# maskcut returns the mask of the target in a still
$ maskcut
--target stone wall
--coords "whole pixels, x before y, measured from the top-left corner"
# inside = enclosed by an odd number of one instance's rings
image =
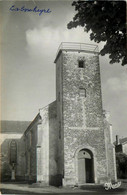
[[[106,153],[103,115],[102,104],[101,89],[100,74],[99,63],[99,59],[98,54],[72,51],[62,51],[56,61],[57,79],[57,109],[60,116],[58,120],[62,122],[61,129],[61,133],[63,140],[61,140],[60,145],[61,155],[59,156],[62,162],[63,159],[63,167],[61,167],[61,172],[63,168],[64,185],[74,185],[78,183],[78,178],[76,158],[76,151],[79,151],[79,149],[89,149],[93,153],[94,161],[94,183],[104,183],[108,178],[108,166],[106,158]],[[79,59],[84,61],[84,68],[79,68],[78,63]]]
[[[10,163],[10,145],[13,139],[14,140],[15,140],[17,147],[17,158],[15,167],[16,175],[16,180],[23,180],[24,178],[25,171],[24,168],[25,164],[24,159],[24,149],[25,148],[21,147],[22,143],[22,134],[17,134],[10,133],[6,134],[1,134],[1,140],[0,138],[1,144],[1,179],[4,181],[9,180],[10,182],[11,178],[11,173],[12,167]]]
[[[127,156],[127,143],[126,143],[122,145],[123,149],[123,154],[124,152]]]
[[[62,66],[63,61],[63,57],[61,54],[57,60],[56,67],[56,95],[57,111],[57,127],[59,135],[58,138],[58,174],[60,179],[60,183],[62,186],[62,179],[64,176],[64,139],[63,122],[63,114],[62,116],[63,110],[63,98],[62,100],[63,92],[62,80],[63,78],[63,64]]]
[[[112,127],[106,119],[106,117],[104,121],[105,127],[105,134],[106,150],[106,156],[108,167],[108,175],[109,181],[112,181],[113,182],[117,180],[116,169],[116,160],[115,151],[115,147],[112,141]]]
[[[30,123],[30,121],[11,121],[3,120],[5,121],[1,121],[1,133],[0,137],[1,153],[0,155],[1,159],[1,172],[2,180],[11,180],[12,163],[12,153],[11,155],[12,149],[11,149],[13,144],[13,147],[13,157],[15,156],[15,158],[13,160],[15,160],[15,167],[14,165],[15,173],[15,179],[18,180],[24,180],[25,178],[25,168],[26,164],[25,159],[25,146],[23,136],[23,134],[26,129]],[[12,145],[12,141],[13,143]],[[15,149],[15,152],[14,151]],[[15,153],[15,155],[14,154]]]
[[[99,58],[97,54],[89,54],[81,52],[82,53],[74,52],[63,52],[63,98],[64,114],[66,114],[66,116],[64,120],[66,126],[79,127],[83,126],[90,127],[97,127],[101,125],[102,121],[102,105],[101,90],[100,77],[99,62]],[[84,60],[85,64],[85,68],[78,68],[78,61],[80,60]],[[81,88],[86,90],[86,97],[81,97],[80,93]]]
[[[19,141],[18,140],[18,145],[17,150],[18,148],[17,153],[18,158],[17,163],[17,168],[16,171],[17,169],[16,174],[17,180],[23,180],[21,181],[25,180],[26,166],[25,151],[25,141],[23,135]]]
[[[40,126],[41,130],[40,132],[40,136],[42,136],[41,149],[41,172],[42,176],[40,178],[41,182],[45,184],[46,185],[58,185],[59,180],[58,179],[58,133],[57,122],[56,105],[56,101],[47,106],[43,109],[40,110],[40,115],[42,119],[42,122]]]
[[[56,108],[56,103],[55,101],[52,105],[51,103],[48,110],[49,114],[49,181],[50,185],[59,185],[59,181],[58,168],[58,144],[59,134],[59,130],[57,124],[57,119],[56,121],[57,117]]]
[[[25,142],[26,164],[26,179],[30,181],[35,182],[41,183],[44,185],[49,185],[49,184],[53,185],[57,185],[58,181],[57,177],[58,173],[58,164],[57,166],[58,160],[58,133],[56,115],[56,102],[53,102],[47,106],[42,109],[40,109],[40,112],[35,118],[26,131],[24,135]]]
[[[25,145],[24,151],[25,149],[25,160],[26,164],[25,171],[25,179],[30,181],[32,182],[36,182],[37,170],[37,164],[36,155],[37,139],[37,129],[38,123],[40,119],[38,114],[30,125],[27,129],[25,133],[24,134],[24,138],[25,142],[24,147]]]

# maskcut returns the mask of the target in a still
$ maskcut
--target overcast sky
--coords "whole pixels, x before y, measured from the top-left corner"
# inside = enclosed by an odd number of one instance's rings
[[[3,0],[0,4],[2,19],[2,44],[1,42],[2,53],[2,120],[28,120],[32,121],[37,114],[39,109],[50,103],[56,99],[55,84],[55,66],[54,61],[58,47],[61,42],[70,42],[95,43],[90,41],[89,34],[85,33],[82,28],[78,28],[70,30],[67,29],[67,23],[72,19],[75,14],[74,8],[71,5],[71,1],[50,1],[46,2],[42,1],[21,1],[17,2],[13,1],[9,2]],[[109,64],[108,56],[100,57],[101,76],[102,86],[103,108],[111,113],[110,121],[113,126],[113,135],[118,134],[122,137],[127,136],[127,66],[123,67],[119,64]],[[42,14],[40,17],[38,13],[28,12],[13,12],[9,10],[12,5],[19,8],[23,6],[33,9],[36,5],[40,9],[50,9],[52,13]],[[99,44],[100,50],[104,44]]]

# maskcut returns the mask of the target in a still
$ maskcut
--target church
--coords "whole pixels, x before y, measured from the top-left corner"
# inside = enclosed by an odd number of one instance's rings
[[[33,121],[29,125],[21,137],[20,141],[22,148],[22,162],[25,164],[19,172],[20,174],[17,178],[21,177],[28,181],[32,181],[41,185],[68,186],[77,186],[90,183],[99,184],[103,184],[109,181],[117,181],[116,172],[115,151],[112,140],[112,127],[108,120],[108,114],[103,110],[102,103],[99,57],[98,46],[84,43],[61,43],[58,50],[54,63],[56,64],[56,101],[39,110],[39,112]],[[13,168],[15,171],[15,178],[17,177],[16,173],[17,169],[21,169],[21,167],[16,168],[18,164],[17,160],[19,153],[14,152],[14,145],[16,145],[16,140],[13,140],[14,144],[12,149],[13,163]],[[11,144],[10,146],[10,152],[11,150]]]

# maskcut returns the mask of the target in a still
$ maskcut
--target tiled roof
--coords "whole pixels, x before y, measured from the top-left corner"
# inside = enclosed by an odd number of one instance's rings
[[[119,141],[121,144],[127,142],[127,137],[120,139],[119,140]]]
[[[120,138],[119,140],[119,144],[125,144],[123,143],[127,142],[127,137],[123,138]],[[116,145],[116,141],[115,140],[114,145]]]
[[[24,133],[24,132],[27,128],[31,122],[32,121],[10,121],[4,120],[2,121],[1,122],[1,133]]]

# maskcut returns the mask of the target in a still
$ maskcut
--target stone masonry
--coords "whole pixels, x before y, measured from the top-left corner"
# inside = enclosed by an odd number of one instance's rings
[[[39,112],[35,118],[25,131],[24,134],[20,140],[21,141],[20,148],[23,148],[22,159],[22,169],[25,170],[21,173],[24,179],[36,182],[40,185],[71,186],[80,185],[89,183],[102,184],[109,181],[116,181],[116,167],[114,147],[112,143],[112,129],[103,111],[102,104],[101,83],[100,76],[99,57],[97,49],[96,51],[97,46],[77,43],[63,43],[60,47],[55,60],[56,66],[56,101],[39,110]]]
[[[105,128],[103,112],[102,106],[101,87],[100,77],[99,58],[98,53],[94,52],[83,51],[67,49],[59,51],[58,55],[55,61],[56,63],[56,81],[57,85],[56,89],[57,91],[57,109],[59,117],[58,118],[58,123],[60,124],[60,128],[61,134],[59,143],[60,143],[59,151],[60,165],[62,161],[62,166],[60,172],[63,173],[63,185],[75,185],[79,184],[78,166],[78,161],[77,156],[79,151],[83,149],[88,150],[92,152],[93,158],[93,183],[103,183],[109,180],[116,180],[115,167],[114,154],[113,149],[114,151],[113,145],[111,145],[111,141],[105,137],[105,131],[111,131]],[[83,61],[84,67],[79,67],[79,61]],[[108,164],[108,159],[111,159],[112,163],[110,165],[110,170]],[[108,144],[110,144],[110,150],[106,149]]]

